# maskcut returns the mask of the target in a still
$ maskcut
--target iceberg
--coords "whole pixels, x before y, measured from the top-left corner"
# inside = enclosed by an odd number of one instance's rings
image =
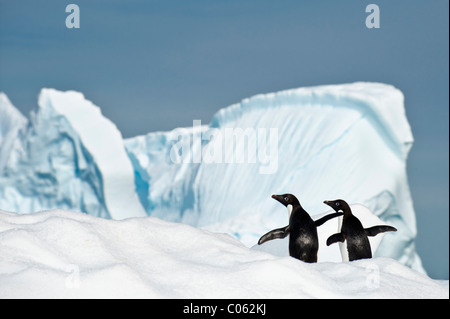
[[[27,124],[27,120],[12,104],[8,98],[5,94],[0,92],[0,162],[0,173],[2,173],[7,161],[11,155],[12,150],[16,148],[21,139],[20,139],[19,135],[24,133]]]
[[[0,114],[6,115],[1,123],[16,123],[5,136],[12,135],[17,137],[14,144],[11,142],[1,145],[0,154],[2,159],[9,155],[4,161],[3,173],[0,179],[0,208],[26,213],[53,208],[77,210],[101,217],[119,219],[134,216],[147,216],[135,191],[133,168],[124,149],[122,135],[111,121],[102,116],[100,109],[85,99],[81,93],[70,91],[64,93],[51,89],[43,89],[40,94],[37,111],[32,113],[29,124],[16,112],[8,111],[16,109],[6,100],[0,105]]]
[[[322,200],[342,198],[349,203],[362,205],[382,221],[397,228],[398,232],[381,237],[373,256],[390,257],[409,267],[424,272],[414,246],[416,232],[415,215],[406,173],[406,161],[413,142],[413,136],[405,114],[403,93],[387,83],[358,83],[307,87],[254,96],[218,111],[209,125],[194,121],[191,128],[177,128],[168,132],[155,132],[124,140],[115,125],[101,114],[100,109],[78,92],[61,92],[51,89],[43,89],[39,98],[39,107],[26,121],[3,95],[0,105],[1,125],[2,139],[9,142],[0,144],[0,209],[22,213],[51,209],[61,209],[84,212],[97,217],[120,219],[149,216],[190,225],[210,231],[230,234],[248,247],[252,247],[261,235],[269,230],[286,225],[288,219],[284,209],[271,198],[272,193],[294,193],[312,217],[328,211]],[[332,260],[322,254],[324,262]]]
[[[286,225],[288,219],[283,208],[271,198],[271,194],[294,193],[311,216],[323,213],[326,209],[323,200],[342,198],[351,203],[364,205],[378,217],[399,230],[396,236],[386,236],[375,254],[394,258],[413,268],[423,270],[420,259],[415,252],[414,241],[416,234],[415,215],[406,174],[406,160],[413,141],[412,133],[405,114],[403,93],[392,86],[378,83],[354,83],[294,89],[275,93],[258,95],[221,110],[215,115],[209,125],[194,125],[189,129],[176,129],[170,132],[158,132],[125,140],[125,145],[135,168],[139,182],[143,187],[140,196],[149,215],[172,221],[179,221],[211,230],[231,233],[250,247],[257,242],[259,236],[272,229]],[[219,156],[219,161],[200,161],[211,150],[222,150],[222,154],[240,154],[247,149],[238,146],[245,143],[252,144],[256,152],[244,154],[249,160],[242,162],[226,160]],[[271,154],[268,150],[273,130],[276,134],[276,153],[271,162],[258,160],[260,153]],[[174,161],[172,154],[183,146],[183,142],[190,145],[180,161]],[[235,143],[226,143],[223,138],[228,130],[237,131]],[[276,170],[266,172],[260,170],[276,163]],[[257,134],[262,130],[266,133],[262,138]]]

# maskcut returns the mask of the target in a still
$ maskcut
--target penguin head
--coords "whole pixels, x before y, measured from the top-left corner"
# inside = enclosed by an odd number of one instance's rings
[[[272,195],[272,199],[273,198],[282,204],[288,209],[288,213],[291,214],[294,209],[300,206],[301,206],[298,200],[294,195],[287,193],[288,194],[278,195]]]
[[[332,208],[337,212],[341,211],[345,213],[351,213],[350,207],[349,206],[345,201],[341,199],[336,199],[338,200],[325,200],[324,203]]]
[[[272,198],[276,199],[278,201],[285,206],[291,205],[294,206],[299,205],[299,202],[297,198],[292,194],[291,194],[287,193],[289,194],[277,195],[272,195]]]

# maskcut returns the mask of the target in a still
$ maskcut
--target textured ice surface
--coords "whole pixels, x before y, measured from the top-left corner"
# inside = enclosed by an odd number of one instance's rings
[[[24,131],[28,121],[11,103],[8,98],[5,94],[0,92],[0,174],[1,174],[6,163],[10,157],[12,151],[20,141],[20,134]]]
[[[85,99],[81,93],[70,91],[64,93],[50,89],[43,89],[39,97],[39,108],[32,115],[26,131],[22,120],[16,120],[17,115],[10,111],[2,120],[8,123],[14,121],[18,123],[17,129],[9,128],[17,138],[13,147],[7,147],[5,151],[9,157],[4,160],[5,164],[0,182],[0,208],[23,213],[30,213],[40,210],[55,208],[77,210],[101,217],[124,218],[131,216],[146,216],[145,212],[141,205],[135,190],[133,167],[124,149],[122,135],[111,121],[102,116],[100,109]],[[2,159],[5,146],[2,142],[0,152]],[[16,130],[23,133],[18,137]]]

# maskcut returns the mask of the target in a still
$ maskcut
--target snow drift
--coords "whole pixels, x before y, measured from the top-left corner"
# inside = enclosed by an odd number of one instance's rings
[[[309,264],[290,257],[279,257],[263,252],[250,249],[228,234],[218,234],[179,223],[166,222],[153,217],[110,220],[70,211],[55,210],[26,215],[0,211],[0,298],[327,298],[448,298],[448,281],[436,281],[407,267],[392,259],[383,257],[344,263],[325,262]]]
[[[384,236],[374,255],[394,258],[403,264],[423,272],[414,244],[416,233],[415,215],[406,174],[406,161],[413,139],[404,109],[402,92],[391,86],[377,83],[355,83],[296,89],[255,96],[219,111],[208,125],[195,125],[191,128],[179,128],[169,132],[157,132],[124,140],[115,125],[101,114],[100,110],[80,93],[43,89],[39,98],[39,107],[28,120],[15,109],[5,95],[0,95],[0,209],[28,214],[47,209],[63,209],[88,213],[93,216],[116,219],[149,216],[230,234],[250,248],[265,231],[288,224],[285,210],[271,198],[272,194],[289,192],[295,194],[310,215],[318,215],[328,210],[322,200],[341,198],[352,204],[361,203],[384,222],[399,229],[394,236]],[[231,139],[222,139],[231,131]]]

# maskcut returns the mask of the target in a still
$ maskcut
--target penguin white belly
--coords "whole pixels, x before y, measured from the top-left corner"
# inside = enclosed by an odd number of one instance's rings
[[[342,261],[344,262],[348,262],[349,260],[349,256],[347,247],[347,243],[346,239],[343,243],[339,243],[340,251],[341,251]]]
[[[291,214],[293,209],[293,205],[290,204],[286,206],[288,213],[289,217],[288,215],[289,218]]]
[[[339,246],[341,254],[342,260],[342,261],[347,262],[349,261],[349,256],[347,246],[347,240],[343,240],[345,241],[343,243],[339,242]],[[338,233],[340,233],[342,228],[343,218],[343,216],[339,216],[338,219]]]

